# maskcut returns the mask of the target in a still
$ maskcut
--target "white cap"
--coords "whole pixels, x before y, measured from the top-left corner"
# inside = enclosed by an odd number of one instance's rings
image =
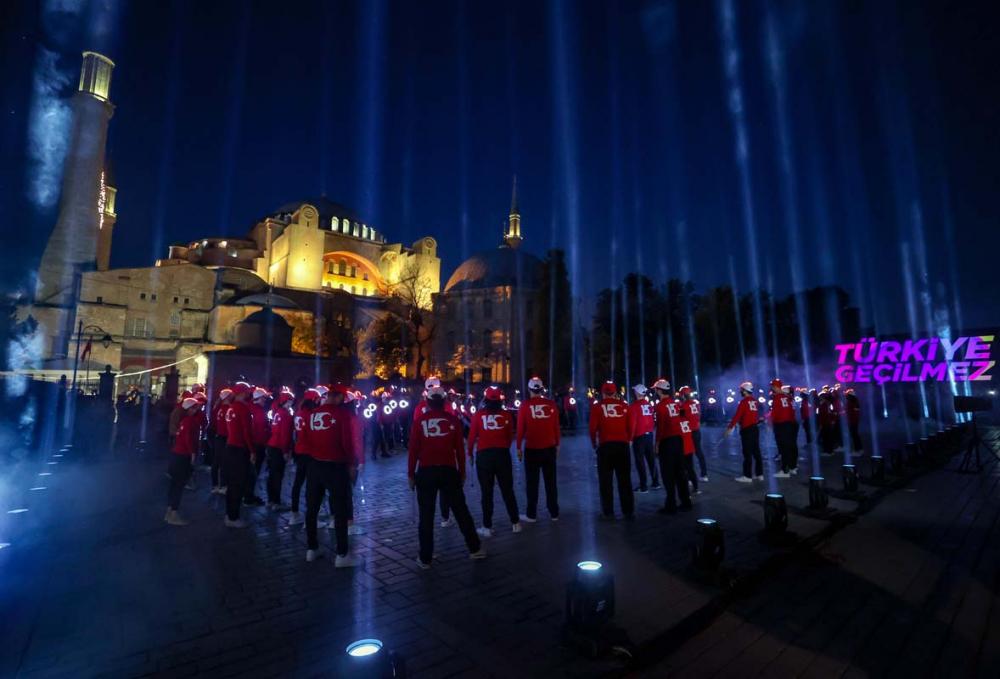
[[[648,390],[643,384],[638,384],[633,387],[634,392],[637,396],[641,397],[645,396]]]
[[[425,389],[429,390],[434,387],[440,387],[441,385],[440,378],[436,376],[432,376],[427,378],[425,382]]]
[[[265,396],[269,396],[269,392],[261,387],[259,387],[254,390],[252,397],[254,401]]]
[[[182,402],[182,408],[186,410],[187,409],[200,405],[200,400],[193,398],[185,398]]]
[[[322,385],[318,385],[314,388],[323,398],[328,394],[329,390],[326,386]]]
[[[670,390],[670,383],[666,379],[660,378],[654,383],[653,388],[658,389],[669,392]]]
[[[747,381],[740,384],[739,387],[740,390],[752,392],[754,388],[754,386],[752,382]]]
[[[439,385],[435,386],[427,388],[427,395],[428,399],[436,397],[439,398],[444,398],[446,394],[445,390]]]
[[[529,390],[535,391],[543,389],[544,385],[539,377],[535,376],[530,379],[529,380],[527,385]]]

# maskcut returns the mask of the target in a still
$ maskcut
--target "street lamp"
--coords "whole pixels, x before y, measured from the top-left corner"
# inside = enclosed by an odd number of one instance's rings
[[[80,358],[80,352],[83,333],[89,331],[90,333],[88,343],[92,342],[95,335],[99,333],[103,335],[101,342],[104,348],[108,349],[113,342],[112,336],[100,327],[96,325],[90,325],[84,326],[82,319],[78,325],[77,342],[73,373],[72,392],[76,394],[77,382],[78,365]],[[89,361],[88,359],[87,370],[87,380],[89,383]]]

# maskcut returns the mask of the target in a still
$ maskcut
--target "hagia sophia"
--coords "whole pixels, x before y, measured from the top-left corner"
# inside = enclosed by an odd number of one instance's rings
[[[151,266],[117,269],[109,268],[113,234],[120,205],[117,182],[105,152],[107,131],[114,109],[110,99],[113,62],[101,54],[85,52],[79,87],[72,100],[74,120],[64,174],[59,215],[40,264],[34,300],[20,309],[20,317],[34,316],[44,341],[43,361],[24,370],[48,380],[72,370],[93,375],[109,366],[121,379],[119,387],[136,384],[155,390],[167,370],[176,371],[181,386],[207,379],[214,358],[241,349],[241,328],[267,319],[291,339],[273,351],[317,365],[337,378],[352,379],[357,371],[351,343],[354,331],[392,311],[394,297],[433,315],[435,326],[424,374],[432,369],[447,379],[505,382],[519,380],[531,366],[533,294],[538,288],[540,260],[523,250],[516,180],[503,242],[462,262],[441,288],[442,265],[434,236],[427,235],[410,244],[396,243],[354,211],[323,196],[281,205],[238,235],[213,234],[188,242],[176,242]],[[403,377],[415,377],[412,364],[402,368]],[[80,344],[88,345],[86,356],[78,357]]]

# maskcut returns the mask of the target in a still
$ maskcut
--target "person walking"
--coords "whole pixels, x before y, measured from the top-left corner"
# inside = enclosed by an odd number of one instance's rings
[[[296,470],[291,490],[291,516],[289,520],[289,525],[296,525],[304,522],[304,517],[300,515],[299,509],[301,492],[307,480],[309,467],[312,459],[314,447],[311,437],[311,432],[307,425],[310,419],[312,411],[320,405],[321,395],[316,388],[307,389],[293,420],[296,439],[294,446],[293,458],[296,466]]]
[[[779,379],[775,379],[770,383],[771,397],[771,421],[773,428],[776,445],[780,456],[782,467],[781,471],[774,475],[778,478],[789,478],[797,472],[798,443],[797,445],[798,428],[793,399],[784,389],[783,383]]]
[[[634,426],[632,412],[627,403],[617,397],[617,388],[613,382],[609,381],[602,386],[602,401],[593,406],[589,424],[590,438],[597,457],[601,518],[608,520],[614,520],[614,498],[613,487],[616,476],[619,494],[619,501],[623,516],[628,520],[634,518],[634,498],[631,483],[631,470],[629,444],[633,437]]]
[[[306,483],[306,501],[307,505],[305,521],[307,540],[306,562],[311,562],[319,558],[318,527],[318,516],[323,503],[329,492],[332,518],[335,529],[335,566],[340,569],[357,565],[349,550],[348,525],[351,515],[351,484],[357,475],[358,460],[353,429],[345,411],[342,407],[347,390],[347,386],[336,384],[329,390],[325,399],[311,412],[304,426],[308,430],[312,451]]]
[[[633,386],[635,398],[630,408],[634,425],[632,447],[640,486],[634,489],[636,493],[647,494],[650,489],[660,489],[659,472],[657,464],[654,443],[654,435],[655,423],[654,408],[647,398],[647,388],[641,384]],[[651,485],[647,485],[647,479],[651,479]]]
[[[529,397],[518,407],[516,442],[519,460],[524,462],[525,481],[527,497],[526,513],[519,518],[531,524],[537,521],[537,508],[539,489],[539,474],[544,478],[547,508],[552,521],[558,521],[559,515],[557,480],[557,461],[561,440],[558,412],[554,402],[543,396],[544,386],[540,378],[534,375],[528,382]]]
[[[408,462],[408,477],[411,490],[416,490],[419,509],[418,533],[420,546],[417,564],[421,569],[429,569],[432,563],[434,542],[433,535],[438,493],[444,494],[464,537],[472,559],[482,559],[486,556],[467,505],[463,490],[465,479],[465,448],[462,433],[462,424],[456,416],[445,410],[445,390],[438,386],[427,390],[427,411],[420,420],[415,420],[411,428]]]
[[[742,397],[732,420],[722,436],[727,438],[736,425],[739,424],[743,458],[743,476],[735,478],[737,482],[750,483],[755,479],[759,481],[763,481],[763,462],[760,448],[758,423],[759,419],[758,403],[753,396],[753,383],[745,382],[740,385],[739,390]],[[755,472],[754,476],[750,475]]]
[[[669,382],[661,377],[653,386],[658,399],[655,410],[656,426],[655,446],[657,450],[663,479],[667,494],[664,505],[657,513],[675,515],[678,510],[687,511],[692,508],[688,483],[687,470],[685,464],[681,409],[680,404],[672,396]]]
[[[203,419],[200,400],[188,396],[180,404],[183,416],[177,423],[168,470],[170,480],[167,496],[167,510],[164,519],[170,525],[184,526],[189,523],[179,512],[182,492],[192,472],[198,451]]]
[[[270,432],[266,449],[268,468],[268,476],[266,485],[268,508],[272,511],[279,511],[281,507],[281,493],[285,469],[293,448],[294,417],[290,407],[295,395],[285,386],[274,401],[270,413]]]
[[[514,439],[513,417],[503,408],[504,397],[499,387],[491,386],[485,390],[485,405],[472,416],[467,447],[469,458],[476,470],[480,485],[482,512],[482,526],[477,532],[482,537],[491,537],[493,533],[493,520],[494,504],[493,500],[494,484],[498,485],[512,525],[513,532],[518,533],[522,530],[513,482],[513,468],[510,449]]]
[[[225,526],[235,528],[242,528],[249,525],[240,518],[240,509],[248,480],[250,465],[254,463],[256,458],[255,438],[249,400],[252,393],[252,387],[243,381],[233,386],[233,402],[226,412],[227,440],[223,471],[227,480]]]

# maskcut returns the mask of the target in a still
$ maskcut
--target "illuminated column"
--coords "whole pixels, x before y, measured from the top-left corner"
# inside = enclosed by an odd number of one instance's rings
[[[513,184],[512,200],[511,205],[509,219],[509,224],[506,239],[507,245],[512,248],[518,248],[522,241],[519,210],[517,202],[516,187],[516,175]]]
[[[115,211],[116,193],[114,174],[110,157],[101,175],[98,203],[99,216],[96,267],[98,271],[107,271],[109,267],[110,254],[112,241],[113,231],[117,218]]]
[[[72,327],[80,272],[96,268],[101,215],[108,208],[99,206],[108,125],[114,109],[108,98],[114,63],[104,55],[84,51],[79,87],[72,100],[73,123],[64,169],[59,215],[41,260],[34,303],[68,309],[68,325]],[[64,354],[69,335],[66,327],[47,329],[55,339],[53,353]]]

